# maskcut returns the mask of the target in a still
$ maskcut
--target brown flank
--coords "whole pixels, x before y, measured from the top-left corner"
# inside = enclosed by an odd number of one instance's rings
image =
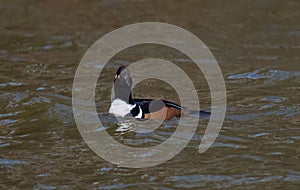
[[[181,111],[178,109],[171,107],[165,107],[160,110],[152,113],[146,114],[145,113],[145,118],[150,119],[165,120],[163,121],[168,120],[169,120],[173,117],[177,117],[181,115]]]

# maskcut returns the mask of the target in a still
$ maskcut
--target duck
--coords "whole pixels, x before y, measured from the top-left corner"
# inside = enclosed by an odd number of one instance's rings
[[[193,111],[167,100],[145,99],[136,99],[132,98],[131,90],[133,81],[129,69],[125,66],[120,66],[116,72],[114,78],[114,98],[111,104],[109,109],[109,113],[116,116],[125,117],[132,117],[140,119],[153,119],[165,121],[175,118],[179,117],[183,114],[195,114],[199,116],[210,115],[210,112],[204,111]]]

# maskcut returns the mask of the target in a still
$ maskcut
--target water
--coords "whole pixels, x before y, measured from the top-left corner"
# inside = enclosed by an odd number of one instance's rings
[[[300,135],[299,131],[300,117],[299,89],[300,79],[299,54],[300,20],[300,3],[296,1],[229,1],[223,2],[200,1],[166,2],[136,1],[131,0],[125,3],[117,1],[60,2],[48,1],[17,2],[1,1],[0,6],[1,13],[0,22],[0,146],[1,151],[0,164],[0,189],[16,188],[37,189],[142,189],[188,189],[298,189],[300,178]],[[103,160],[88,148],[79,133],[73,119],[71,104],[71,93],[73,78],[80,59],[91,44],[103,35],[121,26],[142,21],[157,21],[171,23],[189,30],[206,43],[220,64],[226,82],[228,106],[225,121],[220,134],[211,148],[203,154],[197,152],[208,118],[202,119],[192,140],[184,150],[172,159],[158,166],[140,169],[130,169],[117,166]],[[192,63],[188,58],[169,49],[150,47],[131,48],[117,55],[101,76],[97,91],[97,109],[105,124],[100,130],[107,130],[111,136],[126,145],[136,147],[156,145],[166,140],[176,129],[177,119],[166,123],[153,134],[135,134],[123,126],[115,123],[105,111],[109,105],[109,93],[114,72],[119,65],[127,65],[136,60],[146,57],[158,57],[170,60],[181,66],[186,66],[201,95],[201,107],[208,110],[210,105],[209,90],[203,76],[188,66]],[[178,102],[178,98],[167,85],[149,81],[139,85],[134,91],[136,97],[162,98]],[[152,91],[148,91],[143,86],[151,87]],[[125,118],[124,123],[133,123]]]

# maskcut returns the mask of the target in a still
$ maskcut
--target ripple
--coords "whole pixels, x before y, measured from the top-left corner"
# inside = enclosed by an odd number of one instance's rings
[[[259,100],[262,101],[268,101],[276,103],[282,102],[288,99],[286,97],[278,96],[268,96],[266,97],[265,97]]]
[[[50,190],[61,189],[65,189],[69,187],[67,186],[56,186],[48,185],[40,183],[36,183],[34,186],[34,189],[43,189]]]
[[[140,186],[143,184],[141,183],[129,183],[131,184],[119,183],[121,184],[117,184],[105,186],[100,186],[99,189],[127,189],[131,187],[132,188],[135,186],[139,185]]]
[[[250,72],[242,73],[228,76],[228,79],[255,79],[253,80],[260,79],[271,79],[276,81],[280,81],[289,79],[293,77],[298,77],[300,76],[300,72],[294,71],[296,72],[277,70],[273,70],[265,71],[265,69],[259,69]]]
[[[211,183],[216,187],[223,188],[236,187],[234,186],[246,185],[263,183],[267,182],[280,180],[284,178],[283,176],[275,175],[276,176],[255,177],[244,175],[234,175],[230,176],[226,175],[188,175],[180,176],[176,175],[178,176],[171,176],[165,180],[175,182],[176,186],[176,187],[183,188],[187,188],[204,187]]]
[[[5,119],[4,120],[0,120],[0,125],[10,125],[15,123],[19,120]]]
[[[280,57],[276,55],[251,55],[247,56],[241,56],[236,58],[242,60],[247,59],[251,59],[260,60],[269,61],[274,60],[278,60]]]
[[[214,147],[226,147],[238,149],[244,149],[248,147],[246,146],[240,145],[229,143],[213,142],[215,143],[211,146]]]
[[[21,111],[17,111],[19,112],[13,112],[4,114],[0,114],[0,118],[8,117],[15,116],[23,112]]]
[[[101,171],[110,171],[114,169],[111,167],[104,167],[99,169]]]
[[[3,158],[1,159],[0,160],[0,164],[3,165],[15,165],[24,164],[28,164],[28,162],[17,160],[12,160],[4,158]]]
[[[269,78],[269,77],[259,74],[258,73],[264,69],[260,69],[250,72],[233,75],[227,77],[230,79],[256,79]]]
[[[299,182],[300,180],[300,172],[298,171],[290,171],[284,179],[284,181],[292,182],[295,181]]]
[[[45,87],[39,87],[35,90],[40,91],[44,91],[48,89]]]
[[[263,133],[254,134],[256,135],[251,135],[251,137],[255,138],[269,135],[271,133],[261,132]]]
[[[0,87],[13,86],[21,86],[24,84],[21,82],[8,82],[6,83],[0,83]]]
[[[49,44],[42,46],[42,49],[45,50],[50,50],[54,48],[55,47],[51,44]]]

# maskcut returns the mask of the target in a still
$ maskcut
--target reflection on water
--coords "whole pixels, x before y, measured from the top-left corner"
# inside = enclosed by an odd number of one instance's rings
[[[5,189],[11,188],[42,189],[87,189],[91,188],[108,189],[182,189],[186,188],[203,189],[231,188],[238,189],[270,188],[275,189],[297,189],[300,178],[300,135],[299,131],[300,117],[299,89],[300,78],[299,55],[299,15],[300,2],[296,1],[228,1],[224,4],[208,1],[188,1],[176,2],[129,1],[125,3],[117,1],[71,1],[65,2],[45,1],[19,2],[1,1],[0,6],[1,14],[0,45],[0,147],[1,151],[0,164],[0,188]],[[137,169],[122,168],[107,162],[100,158],[88,148],[79,134],[73,119],[71,104],[71,88],[76,68],[85,51],[93,42],[106,33],[118,27],[140,21],[158,21],[171,23],[191,31],[207,44],[220,64],[227,86],[228,102],[227,115],[221,132],[213,146],[203,154],[198,154],[198,147],[209,118],[201,119],[197,130],[188,146],[174,158],[163,164],[151,168]],[[118,124],[106,111],[109,105],[109,96],[113,74],[119,65],[128,65],[138,57],[148,56],[166,58],[184,67],[192,62],[185,57],[176,57],[176,53],[163,50],[137,48],[130,52],[125,51],[113,59],[100,77],[102,81],[98,88],[103,94],[96,97],[99,116],[104,125],[99,131],[105,130],[118,141],[128,146],[139,147],[153,146],[162,143],[173,134],[179,121],[175,119],[164,123],[152,133],[135,133],[131,130],[138,127],[131,118],[122,119]],[[179,98],[170,92],[170,87],[146,81],[142,86],[152,87],[153,91],[149,92],[142,88],[135,89],[134,94],[141,97],[163,98],[175,101]],[[201,107],[208,110],[210,106],[209,90],[201,74],[188,67],[201,98]]]

